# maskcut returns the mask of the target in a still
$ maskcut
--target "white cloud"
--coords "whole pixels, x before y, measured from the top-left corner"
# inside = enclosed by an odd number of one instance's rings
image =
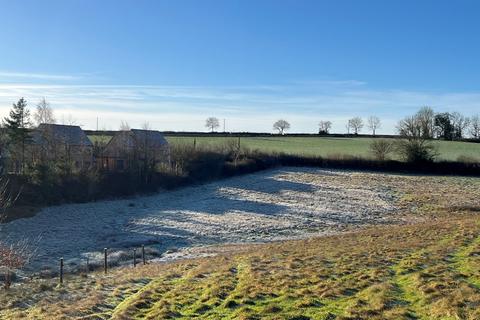
[[[14,79],[20,79],[43,80],[57,80],[55,81],[61,80],[59,81],[68,80],[77,80],[82,78],[78,76],[66,75],[49,74],[35,73],[24,73],[18,72],[0,71],[0,80],[5,81],[11,80]]]

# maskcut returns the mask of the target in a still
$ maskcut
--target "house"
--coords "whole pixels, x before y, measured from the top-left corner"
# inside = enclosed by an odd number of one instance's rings
[[[115,134],[103,150],[99,164],[103,169],[113,171],[120,171],[135,167],[146,168],[154,168],[160,164],[168,164],[170,161],[170,148],[168,143],[164,136],[161,132],[153,130],[146,130],[132,129],[128,131],[121,131]]]
[[[32,131],[31,138],[28,144],[29,154],[32,164],[51,161],[62,162],[66,165],[72,166],[77,169],[89,169],[93,164],[93,144],[82,129],[78,126],[51,124],[40,124],[37,128]]]

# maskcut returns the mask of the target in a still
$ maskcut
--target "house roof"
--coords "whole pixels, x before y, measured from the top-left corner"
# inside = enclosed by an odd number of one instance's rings
[[[131,133],[133,134],[135,140],[136,139],[137,139],[141,141],[147,141],[149,146],[154,148],[157,147],[161,147],[167,145],[168,145],[168,143],[164,136],[161,132],[153,130],[149,130],[131,129]]]
[[[157,149],[162,149],[169,145],[162,133],[158,131],[150,130],[131,129],[130,131],[123,131],[117,132],[113,138],[109,142],[106,146],[104,150],[104,156],[117,156],[119,152],[123,152],[131,150],[137,146],[141,147],[144,146],[148,146],[148,148]]]
[[[64,125],[52,124],[41,124],[32,132],[32,143],[41,145],[46,143],[47,135],[51,137],[54,141],[58,141],[69,145],[82,146],[94,146],[90,140],[84,132],[79,126]]]

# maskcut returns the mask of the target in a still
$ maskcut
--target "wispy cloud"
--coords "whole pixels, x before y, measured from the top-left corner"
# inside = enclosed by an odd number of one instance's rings
[[[353,116],[366,117],[373,114],[380,116],[384,122],[383,133],[393,133],[397,120],[414,112],[423,105],[430,105],[438,111],[459,111],[468,115],[480,111],[480,93],[474,92],[467,93],[453,92],[436,93],[428,92],[396,90],[374,90],[361,81],[340,81],[295,82],[279,85],[239,86],[215,86],[106,85],[0,84],[0,117],[6,116],[11,104],[21,97],[25,97],[29,101],[31,106],[44,96],[50,101],[59,118],[70,114],[77,118],[86,128],[96,128],[96,117],[100,118],[101,127],[112,129],[116,128],[121,120],[129,120],[132,126],[137,126],[147,119],[157,128],[164,130],[203,130],[203,119],[210,115],[227,119],[227,127],[231,130],[250,131],[270,131],[272,122],[282,116],[291,122],[293,132],[316,132],[318,120],[327,119],[333,121],[335,132],[344,132],[347,119]]]
[[[0,80],[9,81],[7,80],[17,79],[40,80],[54,80],[61,81],[78,80],[83,78],[79,76],[67,75],[50,74],[40,73],[26,73],[18,72],[0,71]]]

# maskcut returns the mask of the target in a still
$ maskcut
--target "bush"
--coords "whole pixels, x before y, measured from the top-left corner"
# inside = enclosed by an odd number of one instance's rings
[[[396,144],[396,151],[404,161],[412,163],[421,163],[434,162],[434,161],[438,154],[434,146],[430,142],[426,140],[414,139],[401,139]]]
[[[0,243],[0,271],[2,275],[0,279],[4,284],[5,289],[9,289],[15,278],[15,270],[21,268],[27,264],[32,252],[30,249],[26,240],[13,243],[6,242],[9,240],[2,240]],[[4,213],[4,210],[10,206],[11,202],[6,192],[7,184],[0,177],[0,224]]]
[[[374,158],[377,160],[383,161],[388,159],[389,154],[391,154],[394,150],[394,146],[392,142],[384,139],[375,139],[370,145],[370,150]]]

